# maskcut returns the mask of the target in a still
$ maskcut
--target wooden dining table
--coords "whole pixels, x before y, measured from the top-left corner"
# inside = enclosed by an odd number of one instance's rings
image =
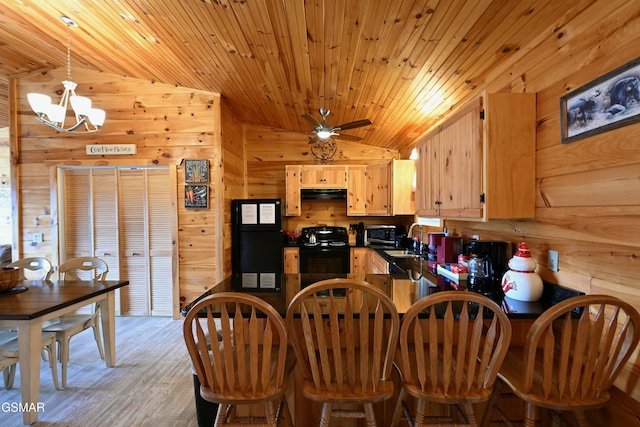
[[[115,290],[128,285],[128,281],[111,280],[103,281],[66,281],[62,280],[46,281],[35,281],[25,280],[17,282],[14,290],[0,295],[0,327],[17,327],[19,348],[20,381],[22,400],[19,408],[23,413],[23,424],[33,424],[38,419],[38,413],[46,409],[43,403],[39,401],[40,378],[41,336],[43,323],[91,304],[99,302],[106,367],[113,367],[116,359],[115,346]]]

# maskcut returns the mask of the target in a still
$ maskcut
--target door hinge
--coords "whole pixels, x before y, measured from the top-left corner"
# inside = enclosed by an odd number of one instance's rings
[[[480,113],[480,119],[483,120],[485,119],[485,110],[481,110]]]
[[[480,195],[480,203],[485,203],[485,195],[484,193]]]

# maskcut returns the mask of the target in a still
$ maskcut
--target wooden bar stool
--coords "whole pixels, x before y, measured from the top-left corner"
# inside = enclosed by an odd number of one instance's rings
[[[263,300],[251,295],[232,292],[225,292],[209,296],[196,303],[187,314],[184,323],[184,339],[200,385],[200,394],[204,400],[220,404],[214,426],[236,426],[243,425],[275,427],[282,416],[287,425],[291,425],[291,418],[285,396],[285,380],[294,366],[295,357],[288,349],[288,340],[284,322],[281,315]],[[259,418],[237,414],[237,405],[264,404],[265,416]],[[209,342],[209,337],[216,337],[220,340]]]
[[[373,403],[385,401],[394,395],[394,387],[390,377],[399,328],[399,318],[395,305],[382,290],[364,281],[338,278],[317,282],[301,290],[292,300],[288,308],[286,321],[290,339],[303,374],[302,393],[306,398],[323,404],[319,426],[328,427],[331,417],[366,418],[367,426],[376,426]],[[345,409],[345,405],[360,407],[364,409]]]
[[[509,319],[500,307],[490,299],[478,293],[455,291],[442,291],[416,301],[403,316],[400,332],[400,343],[395,360],[402,379],[402,386],[391,425],[397,426],[404,412],[410,426],[478,426],[473,404],[485,402],[490,399],[499,369],[504,359],[510,343],[512,331]],[[454,406],[457,411],[459,421],[451,417],[431,417],[427,412],[427,402],[435,402]],[[404,401],[407,393],[417,400],[414,417]]]
[[[573,411],[580,426],[588,426],[585,411],[605,406],[610,398],[608,391],[634,351],[640,339],[640,314],[629,304],[615,297],[603,295],[582,295],[565,300],[546,311],[534,322],[527,335],[524,347],[510,348],[498,376],[526,405],[523,424],[528,427],[534,427],[538,406],[555,411]],[[506,424],[513,425],[496,405],[501,387],[497,386],[482,423],[488,426],[494,409]]]

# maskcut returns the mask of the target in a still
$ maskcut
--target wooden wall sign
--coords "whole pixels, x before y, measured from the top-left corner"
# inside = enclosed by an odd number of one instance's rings
[[[86,145],[86,155],[131,155],[137,153],[137,148],[136,144],[95,144],[91,145]]]

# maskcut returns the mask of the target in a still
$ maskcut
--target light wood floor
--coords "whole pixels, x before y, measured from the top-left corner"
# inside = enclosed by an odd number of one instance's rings
[[[92,426],[177,426],[197,427],[190,362],[182,336],[182,321],[163,318],[120,317],[116,319],[116,366],[108,369],[99,356],[92,332],[86,331],[72,338],[67,388],[58,392],[54,389],[48,362],[41,362],[41,385],[40,400],[44,405],[44,411],[39,414],[35,427]],[[0,404],[21,401],[19,371],[19,366],[13,390],[0,389]],[[0,405],[0,427],[22,426],[22,414],[5,412]]]

